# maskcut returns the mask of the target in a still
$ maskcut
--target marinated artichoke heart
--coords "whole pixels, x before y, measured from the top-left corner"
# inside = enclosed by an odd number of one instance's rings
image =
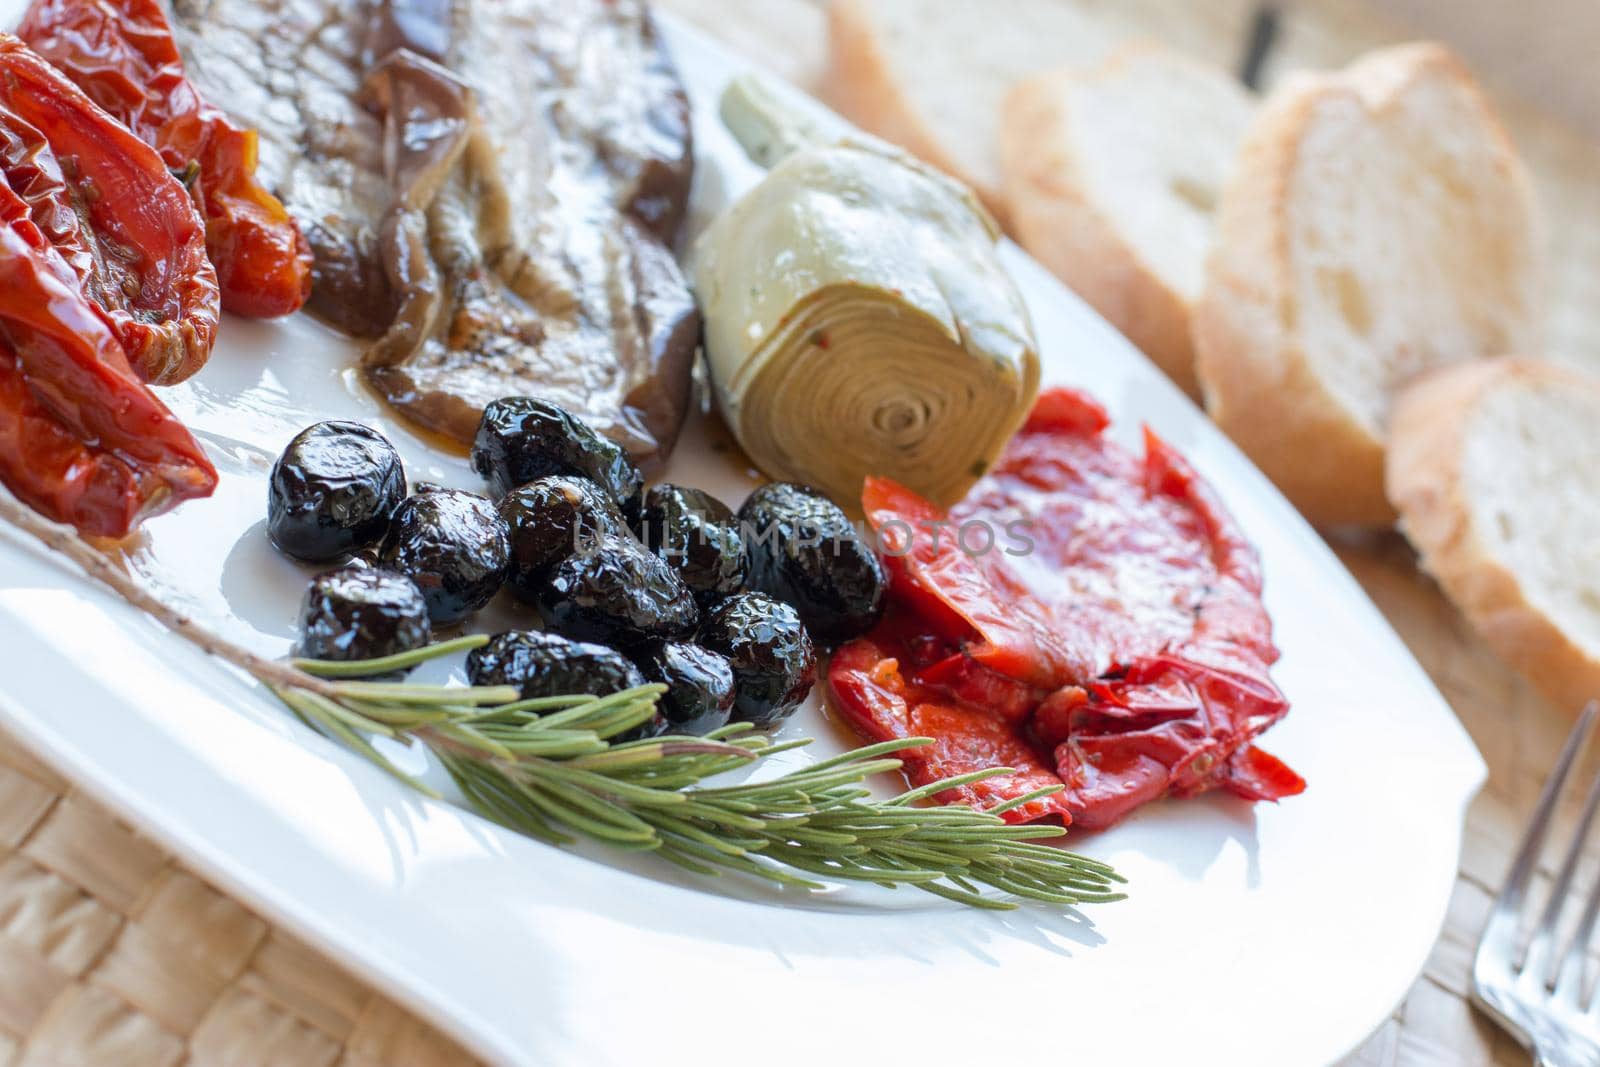
[[[740,79],[723,96],[723,117],[757,162],[774,164],[766,179],[713,223],[695,247],[694,278],[706,323],[705,345],[721,411],[746,452],[770,477],[815,485],[840,502],[855,503],[866,474],[890,477],[943,504],[954,503],[988,469],[1026,414],[1037,392],[1039,369],[1032,329],[1022,299],[998,260],[995,225],[966,188],[882,142],[861,136],[830,144],[814,143],[810,130],[758,83]]]

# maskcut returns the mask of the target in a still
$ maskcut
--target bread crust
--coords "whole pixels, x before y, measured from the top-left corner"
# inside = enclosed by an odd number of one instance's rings
[[[1200,396],[1191,338],[1189,302],[1152,270],[1095,201],[1085,194],[1086,182],[1077,168],[1073,149],[1056,135],[1064,123],[1066,88],[1078,77],[1077,68],[1060,68],[1022,80],[1009,92],[1001,117],[1001,174],[1013,233],[1026,250],[1123,333],[1194,399]],[[1124,49],[1106,60],[1108,64],[1124,62],[1132,52]]]
[[[1486,398],[1501,391],[1536,386],[1552,386],[1587,394],[1600,421],[1600,380],[1549,362],[1515,357],[1454,365],[1426,373],[1402,390],[1394,405],[1386,474],[1389,493],[1400,514],[1402,529],[1417,549],[1423,565],[1492,649],[1553,700],[1576,712],[1587,700],[1600,698],[1600,659],[1588,652],[1535,603],[1519,575],[1495,552],[1493,536],[1478,524],[1464,464],[1475,415]]]
[[[1418,77],[1441,74],[1456,80],[1476,99],[1498,163],[1519,187],[1530,218],[1534,215],[1531,184],[1489,105],[1458,60],[1443,46],[1423,43],[1382,50],[1339,74],[1300,76],[1269,98],[1254,122],[1222,198],[1203,294],[1192,316],[1197,372],[1208,412],[1314,524],[1388,525],[1397,517],[1384,489],[1385,434],[1375,433],[1345,405],[1311,363],[1297,326],[1288,218],[1300,145],[1320,103],[1333,95],[1356,95],[1370,112],[1381,113]]]
[[[972,173],[944,149],[939,138],[900,91],[888,56],[879,41],[872,22],[872,0],[832,0],[828,7],[829,65],[818,91],[822,101],[865,130],[894,143],[971,187],[1002,228],[1010,229],[1009,212],[1001,189]]]

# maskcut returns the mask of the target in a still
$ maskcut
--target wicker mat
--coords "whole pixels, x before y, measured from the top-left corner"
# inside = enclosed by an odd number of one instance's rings
[[[469,1067],[477,1062],[448,1040],[333,965],[323,956],[215,890],[13,744],[0,751],[0,1066],[25,1067]]]

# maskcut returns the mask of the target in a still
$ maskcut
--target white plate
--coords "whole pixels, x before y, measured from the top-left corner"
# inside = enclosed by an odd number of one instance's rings
[[[1261,547],[1282,661],[1273,672],[1295,707],[1264,743],[1309,779],[1309,791],[1276,807],[1217,797],[1153,805],[1109,833],[1075,842],[1129,876],[1131,900],[1078,912],[1034,906],[1002,916],[959,909],[908,891],[848,890],[808,899],[730,881],[704,888],[651,864],[556,850],[502,830],[448,804],[425,800],[292,721],[272,700],[14,537],[0,540],[0,705],[10,726],[61,770],[269,918],[288,925],[494,1062],[611,1064],[646,1062],[980,1062],[1002,1048],[1008,1061],[1323,1065],[1357,1044],[1396,1004],[1421,966],[1440,925],[1455,873],[1463,809],[1485,775],[1482,762],[1447,706],[1359,587],[1265,479],[1117,334],[1013,248],[1006,252],[1035,317],[1050,381],[1085,384],[1110,407],[1126,440],[1147,420],[1194,461]],[[352,382],[350,345],[306,318],[272,326],[229,320],[211,363],[195,382],[165,394],[207,444],[224,478],[215,496],[150,523],[130,563],[203,619],[271,655],[286,650],[306,572],[276,557],[262,535],[266,467],[293,431],[320,417],[356,417],[382,426],[404,451],[413,479],[477,485],[464,461],[427,450]],[[743,65],[668,20],[672,45],[697,105],[698,220],[757,177],[715,121],[715,93]],[[698,428],[689,431],[671,473],[737,499],[751,482]],[[811,707],[789,729],[820,734],[827,750],[847,740]]]

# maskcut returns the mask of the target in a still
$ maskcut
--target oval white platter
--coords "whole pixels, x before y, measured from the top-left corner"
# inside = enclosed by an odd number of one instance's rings
[[[1109,406],[1128,444],[1146,422],[1190,456],[1261,548],[1282,660],[1273,671],[1295,707],[1263,742],[1309,779],[1308,792],[1274,807],[1219,797],[1154,804],[1107,834],[1074,838],[1074,847],[1112,862],[1129,878],[1129,901],[1077,911],[1031,906],[1006,914],[974,913],[916,893],[852,889],[807,898],[735,881],[696,883],[655,862],[555,850],[418,795],[294,721],[268,697],[11,534],[0,538],[0,709],[9,727],[59,769],[227,890],[313,942],[495,1064],[978,1062],[1002,1049],[1008,1061],[1294,1067],[1326,1064],[1357,1045],[1401,999],[1438,933],[1456,869],[1463,812],[1486,772],[1468,737],[1408,651],[1315,533],[1221,434],[1119,335],[1015,248],[1005,253],[1034,315],[1049,381],[1084,385]],[[287,650],[307,571],[276,557],[262,533],[266,468],[293,432],[319,418],[352,416],[383,428],[404,452],[412,479],[482,488],[464,461],[427,448],[354,383],[352,344],[302,316],[277,325],[228,320],[210,364],[193,382],[164,394],[206,443],[224,477],[217,494],[150,523],[129,564],[197,616],[270,655]],[[716,94],[745,65],[699,36],[663,19],[695,104],[698,156],[695,226],[758,177],[716,121]],[[667,477],[709,488],[735,503],[755,481],[709,427],[694,417]],[[813,700],[784,731],[818,735],[817,754],[851,743]],[[515,622],[518,610],[497,604],[489,621]]]

